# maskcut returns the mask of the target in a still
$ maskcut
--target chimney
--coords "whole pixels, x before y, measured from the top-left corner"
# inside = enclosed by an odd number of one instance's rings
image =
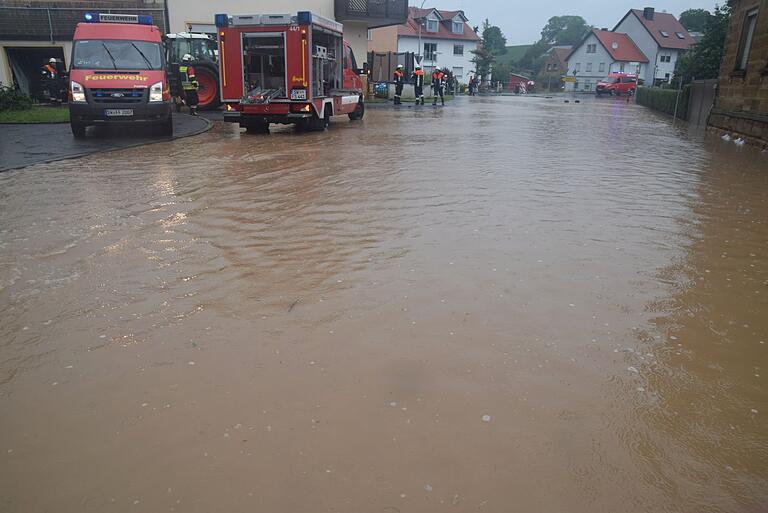
[[[608,28],[606,27],[604,27],[599,30],[603,31],[608,31]]]
[[[650,21],[654,19],[655,8],[651,7],[645,7],[643,13],[644,18]]]

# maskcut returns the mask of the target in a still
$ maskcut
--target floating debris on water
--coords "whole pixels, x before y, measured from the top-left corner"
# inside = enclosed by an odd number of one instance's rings
[[[489,415],[483,415],[482,417],[482,421],[487,423],[491,421],[491,416]]]

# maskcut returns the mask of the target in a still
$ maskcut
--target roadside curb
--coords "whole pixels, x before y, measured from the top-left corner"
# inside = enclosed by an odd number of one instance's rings
[[[174,136],[169,138],[163,138],[151,141],[144,141],[113,148],[82,152],[76,154],[64,155],[52,158],[29,163],[20,166],[4,167],[0,167],[0,173],[20,169],[39,164],[46,164],[61,161],[74,159],[98,153],[109,153],[122,150],[168,142],[199,135],[209,131],[213,128],[214,123],[203,117],[197,117],[204,122],[205,126],[200,129],[187,134]],[[50,124],[61,124],[59,123],[47,123]]]

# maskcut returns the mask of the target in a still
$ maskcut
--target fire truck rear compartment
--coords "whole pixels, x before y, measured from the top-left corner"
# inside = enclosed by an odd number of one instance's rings
[[[319,27],[315,27],[312,31],[312,43],[311,54],[312,58],[311,81],[311,93],[313,97],[330,97],[332,91],[341,89],[343,84],[343,63],[342,58],[344,49],[342,36]]]
[[[252,33],[243,35],[243,54],[244,86],[249,95],[258,94],[264,94],[274,98],[286,98],[286,78],[285,45],[284,33]]]

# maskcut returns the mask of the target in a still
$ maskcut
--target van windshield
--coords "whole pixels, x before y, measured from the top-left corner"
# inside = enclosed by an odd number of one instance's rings
[[[143,41],[111,40],[82,40],[75,42],[73,56],[73,68],[78,69],[109,70],[158,70],[163,68],[162,50],[159,43]]]

